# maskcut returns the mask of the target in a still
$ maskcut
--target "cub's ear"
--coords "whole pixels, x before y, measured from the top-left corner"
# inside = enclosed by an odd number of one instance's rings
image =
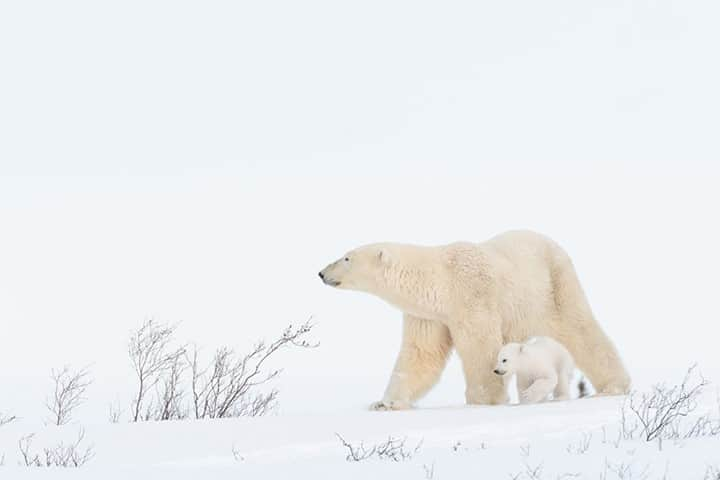
[[[381,248],[378,253],[377,255],[378,259],[382,264],[386,265],[390,263],[391,259],[389,253],[386,249],[382,248]]]

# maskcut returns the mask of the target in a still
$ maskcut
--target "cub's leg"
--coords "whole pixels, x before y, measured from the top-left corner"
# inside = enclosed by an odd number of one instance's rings
[[[570,400],[570,384],[572,380],[573,376],[573,372],[564,371],[559,374],[557,385],[554,390],[553,395],[554,400]]]
[[[558,376],[553,372],[552,374],[548,374],[539,378],[536,378],[530,387],[519,393],[521,403],[527,404],[528,403],[535,403],[547,400],[549,396],[554,390],[558,384]]]

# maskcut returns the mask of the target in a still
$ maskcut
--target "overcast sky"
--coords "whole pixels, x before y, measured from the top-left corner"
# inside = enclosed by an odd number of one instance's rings
[[[325,288],[315,273],[346,250],[363,243],[390,240],[430,244],[487,238],[510,228],[532,228],[553,236],[572,254],[599,320],[618,344],[636,379],[649,381],[697,359],[709,369],[716,368],[718,247],[720,66],[716,63],[718,6],[699,1],[591,2],[560,1],[509,6],[471,2],[368,2],[355,6],[313,0],[309,2],[125,2],[115,5],[93,2],[3,2],[0,6],[0,190],[0,367],[5,403],[19,410],[40,408],[50,367],[91,364],[98,379],[95,397],[129,399],[125,344],[129,331],[148,317],[181,324],[180,335],[211,349],[224,342],[244,348],[259,337],[271,337],[287,325],[314,316],[321,348],[295,356],[285,372],[286,396],[313,407],[338,388],[359,394],[345,406],[365,404],[380,397],[399,342],[400,314],[374,298]],[[463,393],[456,363],[438,394],[460,403]]]

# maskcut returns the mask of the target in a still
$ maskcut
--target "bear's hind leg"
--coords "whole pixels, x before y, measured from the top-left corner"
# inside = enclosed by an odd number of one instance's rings
[[[564,328],[557,338],[565,345],[572,355],[578,368],[583,372],[593,385],[599,395],[619,395],[628,394],[630,387],[630,379],[613,345],[598,326],[592,324],[581,326],[571,324]]]
[[[519,393],[521,403],[525,404],[541,402],[547,400],[558,384],[558,376],[554,373],[550,375],[536,379],[532,384],[532,385],[525,390]]]
[[[551,273],[554,301],[558,315],[551,326],[553,336],[569,350],[577,366],[590,380],[598,393],[612,395],[627,394],[630,388],[630,378],[615,347],[595,319],[571,261],[563,251],[554,251]]]
[[[446,364],[447,359],[452,346],[452,342],[448,328],[439,322],[423,319],[405,313],[404,317],[402,345],[389,382],[382,400],[371,405],[372,410],[397,410],[410,408],[416,400],[423,396],[438,380]]]

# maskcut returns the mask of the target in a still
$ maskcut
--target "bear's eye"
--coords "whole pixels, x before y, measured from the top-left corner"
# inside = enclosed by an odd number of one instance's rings
[[[503,359],[502,362],[502,363],[506,363],[507,361],[507,359]]]
[[[349,257],[345,257],[344,260],[345,262],[349,262],[350,258],[349,260]]]

